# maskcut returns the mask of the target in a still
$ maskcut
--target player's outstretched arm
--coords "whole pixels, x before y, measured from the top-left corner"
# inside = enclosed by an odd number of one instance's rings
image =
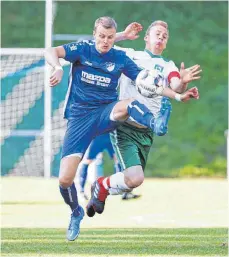
[[[184,62],[182,62],[180,67],[180,71],[181,83],[179,87],[176,91],[180,93],[184,92],[187,88],[189,83],[193,81],[198,80],[201,78],[200,74],[202,71],[200,65],[197,64],[192,66],[188,68],[185,68]]]
[[[124,31],[116,33],[115,43],[116,42],[124,40],[134,40],[138,38],[139,36],[139,32],[142,31],[143,28],[141,24],[136,22],[133,22],[128,25]]]
[[[65,49],[61,46],[57,46],[59,47],[51,47],[46,49],[45,52],[45,58],[46,60],[53,68],[54,69],[50,77],[50,85],[52,86],[56,86],[62,79],[63,73],[63,69],[59,61],[59,58],[64,58],[65,56]]]
[[[185,92],[181,94],[177,93],[170,89],[170,88],[167,87],[162,89],[164,90],[161,93],[162,96],[168,97],[172,99],[174,99],[178,101],[185,102],[189,101],[189,100],[194,98],[195,99],[199,99],[199,97],[198,88],[196,87],[191,88]]]
[[[199,99],[199,94],[198,89],[197,87],[193,87],[189,89],[185,92],[181,94],[181,100],[182,102],[186,102],[190,100],[191,99]]]
[[[153,70],[155,71],[151,71],[144,69],[140,71],[136,79],[136,87],[138,92],[143,96],[149,98],[153,98],[159,95],[167,97],[171,99],[176,99],[174,100],[185,102],[191,99],[192,98],[198,99],[199,98],[198,89],[194,87],[188,90],[182,94],[177,93],[172,87],[172,89],[166,86],[165,80],[160,72]],[[179,81],[181,80],[178,77]]]
[[[157,96],[158,95],[164,96],[179,101],[185,102],[191,99],[192,98],[198,99],[199,98],[198,89],[195,87],[188,90],[182,94],[180,94],[176,92],[172,89],[164,85],[164,80],[162,79],[160,80],[161,77],[159,76],[156,77],[157,79],[157,84],[155,84],[155,78],[148,70],[142,70],[138,75],[136,79],[136,86],[139,93],[145,97],[149,98],[153,98]]]

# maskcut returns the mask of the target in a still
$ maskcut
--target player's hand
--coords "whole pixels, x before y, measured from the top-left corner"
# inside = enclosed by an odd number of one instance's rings
[[[130,23],[126,28],[123,33],[124,33],[125,39],[134,40],[138,38],[140,36],[138,35],[140,31],[142,31],[143,28],[142,25],[136,22],[132,22],[134,23]]]
[[[198,99],[199,99],[199,95],[198,88],[196,87],[194,87],[187,90],[187,91],[182,94],[181,95],[181,100],[182,102],[186,102],[190,100],[191,98]]]
[[[50,80],[50,84],[51,86],[55,86],[59,83],[61,82],[63,75],[63,70],[61,66],[58,66],[54,68],[54,70],[51,75]]]
[[[185,68],[184,62],[182,62],[180,68],[180,72],[181,80],[183,84],[186,84],[195,80],[199,80],[201,77],[199,76],[202,71],[200,67],[201,66],[197,64],[188,68]]]

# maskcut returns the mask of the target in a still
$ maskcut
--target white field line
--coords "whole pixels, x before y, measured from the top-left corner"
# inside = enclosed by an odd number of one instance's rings
[[[142,255],[131,254],[115,255],[94,255],[90,255],[82,254],[84,255],[78,254],[77,255],[77,256],[74,254],[54,254],[56,255],[50,254],[36,254],[24,255],[18,254],[3,254],[0,256],[12,257],[88,257],[86,256],[93,257],[140,257],[140,256],[142,257]],[[173,255],[170,254],[166,255],[144,255],[144,257],[203,257],[203,255]],[[204,257],[218,257],[220,256],[218,255],[211,256],[209,255],[204,255]],[[225,255],[221,256],[220,257],[227,257],[226,255]]]

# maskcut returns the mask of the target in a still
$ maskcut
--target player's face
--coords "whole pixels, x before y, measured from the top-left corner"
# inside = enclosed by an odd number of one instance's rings
[[[116,29],[115,28],[111,28],[107,29],[105,28],[101,25],[99,25],[93,33],[95,41],[96,49],[101,53],[107,53],[112,47],[115,41],[116,31]]]
[[[166,46],[168,39],[168,32],[166,28],[160,25],[156,25],[158,26],[153,26],[150,31],[149,36],[148,34],[145,38],[146,43],[148,46],[149,50],[155,51],[158,53],[162,53]]]

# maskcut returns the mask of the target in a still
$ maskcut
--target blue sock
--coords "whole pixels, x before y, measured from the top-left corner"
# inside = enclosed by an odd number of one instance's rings
[[[134,121],[142,125],[152,129],[154,132],[154,116],[146,106],[140,103],[136,100],[129,104],[127,110],[129,115],[130,120]]]
[[[98,178],[103,176],[104,175],[103,162],[102,160],[99,164],[96,164],[96,177]]]
[[[78,206],[79,206],[78,201],[76,188],[74,182],[73,183],[70,187],[66,188],[59,186],[60,192],[65,202],[65,203],[69,205],[73,213],[73,215],[77,216],[79,215]]]
[[[87,164],[83,164],[80,171],[80,175],[79,180],[80,188],[81,192],[84,192],[84,190],[87,178],[88,170],[89,165]]]
[[[134,121],[149,128],[151,128],[154,133],[158,136],[162,136],[166,134],[168,130],[168,123],[170,116],[171,111],[172,109],[171,104],[168,98],[164,97],[163,97],[161,109],[159,114],[157,118],[155,119],[153,115],[147,107],[136,100],[130,103],[127,110],[129,115],[130,115],[130,120]]]

